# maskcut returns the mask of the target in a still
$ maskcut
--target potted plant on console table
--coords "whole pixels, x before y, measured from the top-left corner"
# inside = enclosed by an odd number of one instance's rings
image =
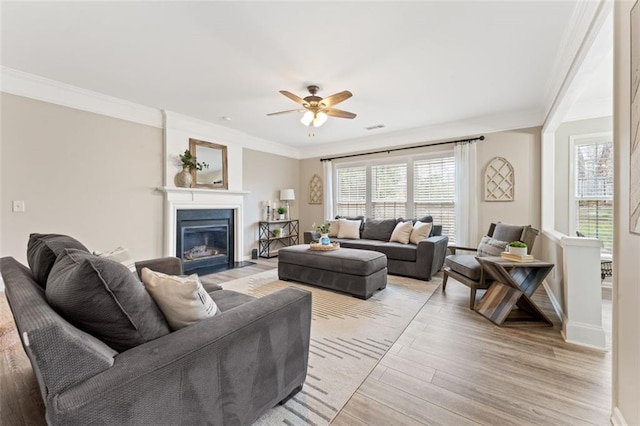
[[[287,209],[283,206],[279,206],[276,210],[279,216],[279,220],[285,220],[285,215],[287,211]]]

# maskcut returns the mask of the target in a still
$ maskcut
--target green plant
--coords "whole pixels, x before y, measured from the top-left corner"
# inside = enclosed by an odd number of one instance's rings
[[[330,223],[328,222],[326,222],[316,227],[316,231],[320,233],[321,234],[328,234],[330,229]]]
[[[279,208],[278,206],[276,210],[277,212],[277,213],[281,215],[286,213],[287,211],[287,209],[283,206],[279,206]]]
[[[210,166],[204,162],[197,162],[196,157],[193,156],[189,150],[185,150],[185,152],[179,155],[182,167],[187,168],[191,171],[194,169],[201,170],[204,168],[208,168]]]
[[[524,243],[520,241],[513,241],[508,244],[508,246],[512,247],[523,248],[527,248],[527,245]]]

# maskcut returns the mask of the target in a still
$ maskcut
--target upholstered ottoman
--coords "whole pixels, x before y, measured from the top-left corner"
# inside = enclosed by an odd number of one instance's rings
[[[278,256],[278,272],[280,280],[291,280],[345,292],[362,299],[367,299],[372,296],[375,291],[386,287],[387,277],[387,260],[385,255],[375,251],[341,248],[334,251],[313,251],[308,244],[280,248]]]

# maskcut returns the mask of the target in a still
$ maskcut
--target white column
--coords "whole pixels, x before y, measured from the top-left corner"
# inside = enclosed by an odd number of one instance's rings
[[[563,321],[563,334],[566,341],[584,346],[600,349],[606,349],[605,333],[602,324],[602,306],[600,264],[600,251],[603,244],[598,239],[592,238],[563,237],[561,243],[563,249],[564,289],[564,298],[566,305]]]

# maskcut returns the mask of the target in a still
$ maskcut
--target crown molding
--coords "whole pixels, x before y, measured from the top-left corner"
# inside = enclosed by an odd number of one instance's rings
[[[0,70],[0,91],[11,94],[116,118],[136,123],[164,129],[167,113],[172,115],[171,125],[185,131],[203,134],[213,134],[221,140],[247,148],[293,158],[300,159],[299,150],[290,146],[255,137],[242,132],[202,120],[176,113],[145,106],[125,100],[13,69],[1,65]]]
[[[5,67],[0,67],[1,84],[0,89],[3,92],[51,103],[129,121],[158,128],[163,128],[162,114],[160,110],[96,92],[84,89],[64,83]]]
[[[476,117],[458,121],[417,128],[374,135],[339,142],[307,147],[301,153],[301,158],[308,158],[323,157],[379,149],[383,150],[387,148],[413,144],[434,142],[445,139],[451,139],[510,130],[541,126],[544,118],[543,111],[536,109]]]
[[[211,135],[221,142],[259,151],[297,159],[301,157],[298,149],[290,146],[249,135],[243,132],[206,121],[181,114],[173,111],[163,110],[164,120],[164,127],[168,129],[175,129],[190,133],[197,135]]]

